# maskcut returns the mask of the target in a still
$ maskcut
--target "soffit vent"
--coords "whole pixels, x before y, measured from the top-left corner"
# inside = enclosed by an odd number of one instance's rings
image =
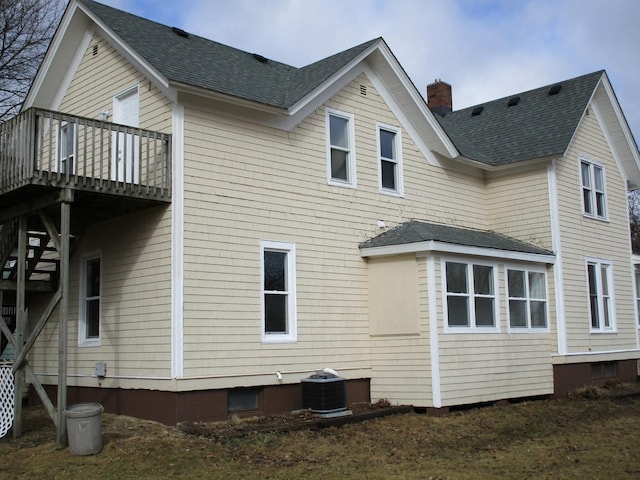
[[[471,116],[477,116],[481,114],[483,112],[484,108],[483,106],[478,106],[473,109],[471,113]]]
[[[172,27],[171,30],[178,36],[184,38],[189,38],[189,34],[185,31],[177,27]]]
[[[516,96],[511,98],[508,100],[507,106],[510,107],[517,105],[518,105],[521,99],[521,97],[520,96]]]
[[[560,84],[555,85],[551,86],[548,92],[549,95],[555,95],[559,93],[562,87],[562,85]]]

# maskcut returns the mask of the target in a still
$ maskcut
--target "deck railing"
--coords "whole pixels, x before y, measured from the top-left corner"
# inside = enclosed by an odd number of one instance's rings
[[[156,197],[169,200],[171,195],[171,135],[57,112],[34,108],[26,111],[10,120],[0,124],[0,195],[30,184],[78,189],[143,197]]]

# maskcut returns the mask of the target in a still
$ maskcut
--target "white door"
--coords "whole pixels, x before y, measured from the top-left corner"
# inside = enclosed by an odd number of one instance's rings
[[[139,157],[140,140],[139,136],[129,133],[121,132],[112,136],[113,148],[114,155],[112,163],[111,176],[113,180],[130,183],[139,183],[139,174],[140,170]],[[138,88],[136,87],[126,91],[118,96],[114,97],[113,122],[115,123],[137,128],[139,125],[139,99]]]

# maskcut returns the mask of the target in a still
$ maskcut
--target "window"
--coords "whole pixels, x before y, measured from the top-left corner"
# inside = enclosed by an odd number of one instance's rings
[[[581,161],[581,168],[582,189],[583,197],[583,210],[585,215],[591,216],[602,219],[606,219],[606,203],[604,181],[604,172],[603,167],[586,161]]]
[[[291,342],[296,340],[296,312],[295,289],[295,246],[289,243],[271,242],[262,242],[262,338],[264,342]]]
[[[354,126],[353,115],[329,109],[327,109],[328,153],[327,167],[328,183],[333,185],[355,187],[356,185],[355,168]]]
[[[401,134],[400,130],[393,127],[378,125],[378,141],[379,163],[379,187],[381,192],[401,196],[403,192],[402,159],[401,150]]]
[[[614,328],[613,309],[611,264],[597,260],[589,260],[587,263],[587,274],[589,297],[589,306],[592,331],[612,331]]]
[[[58,152],[58,158],[59,160],[58,171],[62,173],[68,173],[73,174],[75,170],[75,124],[71,123],[64,123],[59,127]]]
[[[492,266],[451,262],[445,262],[447,326],[451,328],[465,327],[470,328],[496,328],[495,293],[494,269]]]
[[[81,345],[99,345],[100,341],[101,313],[101,260],[99,256],[90,256],[84,258],[81,268],[81,289],[79,337],[79,341]]]
[[[547,320],[546,281],[544,272],[508,269],[507,274],[509,324],[511,329],[544,329],[548,327]]]

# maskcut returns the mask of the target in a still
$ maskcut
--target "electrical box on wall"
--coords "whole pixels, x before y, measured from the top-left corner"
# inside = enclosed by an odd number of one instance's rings
[[[106,377],[106,372],[107,368],[106,366],[106,362],[102,361],[100,361],[95,363],[95,376],[100,377]]]

